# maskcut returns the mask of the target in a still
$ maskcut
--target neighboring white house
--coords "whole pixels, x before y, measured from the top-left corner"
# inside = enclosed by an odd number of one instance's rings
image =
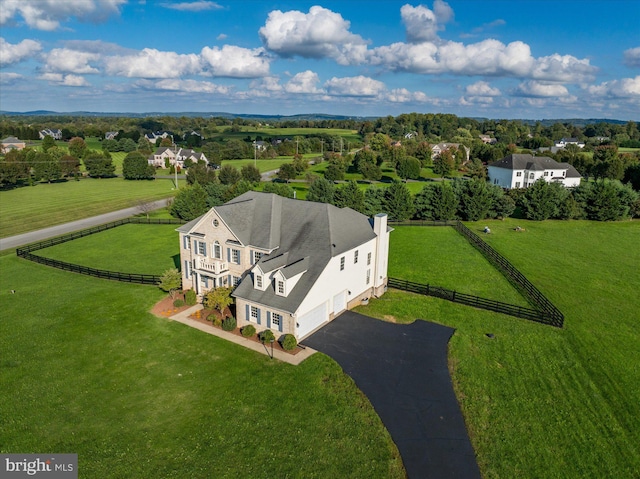
[[[204,154],[190,149],[177,148],[171,147],[161,147],[156,150],[156,152],[148,158],[148,163],[156,167],[165,167],[165,159],[169,158],[169,164],[174,166],[177,164],[179,168],[184,168],[184,163],[188,158],[194,163],[198,163],[198,161],[203,161],[208,165],[208,160]]]
[[[61,140],[62,138],[62,133],[60,129],[44,129],[39,132],[39,137],[42,141],[46,136],[51,136],[56,140]]]
[[[488,174],[490,182],[507,189],[516,188],[526,188],[542,178],[548,182],[560,182],[566,187],[575,187],[580,184],[581,176],[573,166],[567,163],[560,163],[550,158],[542,156],[533,156],[529,154],[512,154],[488,165]]]
[[[564,148],[567,146],[572,144],[578,146],[579,148],[583,148],[585,147],[585,143],[581,142],[576,138],[562,138],[562,139],[558,141],[555,143],[555,147],[560,148]]]
[[[199,294],[220,286],[234,286],[238,327],[253,324],[258,331],[270,329],[275,333],[294,334],[299,341],[344,311],[358,305],[365,299],[383,294],[386,289],[390,229],[385,214],[379,214],[371,219],[349,208],[339,208],[332,205],[284,198],[277,195],[250,191],[221,206],[214,207],[205,214],[179,228],[183,289],[192,288]]]
[[[155,131],[157,132],[152,132],[145,134],[145,138],[151,143],[155,145],[157,140],[159,139],[170,138],[173,143],[173,136],[170,132],[164,131]]]
[[[105,139],[108,140],[115,140],[119,133],[118,131],[111,131],[105,133]]]
[[[27,144],[23,141],[15,137],[11,136],[2,140],[1,147],[0,149],[2,153],[6,153],[12,150],[21,150],[25,148]]]

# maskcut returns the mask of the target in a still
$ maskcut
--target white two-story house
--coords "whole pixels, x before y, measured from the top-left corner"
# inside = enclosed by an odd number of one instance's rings
[[[189,159],[194,163],[198,163],[199,161],[203,161],[208,165],[208,160],[204,154],[200,152],[197,152],[191,149],[168,147],[159,147],[148,159],[148,163],[155,167],[165,167],[165,162],[168,158],[170,165],[176,165],[181,168],[184,168],[184,164],[187,159]]]
[[[332,205],[284,198],[277,195],[250,191],[221,206],[215,207],[202,216],[177,229],[180,234],[183,289],[193,288],[199,295],[217,286],[234,286],[233,295],[236,302],[236,317],[239,327],[252,323],[258,331],[271,329],[276,335],[290,333],[300,340],[344,311],[357,305],[367,298],[382,295],[386,289],[390,229],[387,225],[387,215],[380,214],[371,219],[349,208],[339,208]]]
[[[512,154],[488,165],[488,176],[491,183],[507,189],[518,188],[526,188],[532,185],[541,178],[549,182],[558,182],[569,188],[579,186],[581,179],[581,175],[573,166],[567,163],[560,163],[548,157],[540,156],[533,156],[529,154]]]

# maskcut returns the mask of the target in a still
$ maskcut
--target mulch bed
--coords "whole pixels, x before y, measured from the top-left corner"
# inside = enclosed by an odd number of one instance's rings
[[[151,313],[158,317],[166,318],[174,315],[187,309],[192,306],[185,305],[177,309],[172,303],[177,299],[182,299],[184,302],[184,294],[176,294],[174,299],[169,295],[159,302],[155,304],[151,310]]]

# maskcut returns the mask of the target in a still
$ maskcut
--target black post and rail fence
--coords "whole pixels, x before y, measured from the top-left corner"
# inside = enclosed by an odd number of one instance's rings
[[[175,219],[151,219],[136,217],[131,217],[104,224],[54,238],[27,245],[16,249],[17,256],[34,262],[68,271],[100,278],[132,283],[154,285],[160,281],[160,276],[156,275],[119,272],[98,269],[52,259],[37,255],[32,252],[101,232],[127,224],[174,224],[178,225],[186,223],[184,221]]]
[[[394,288],[436,297],[454,302],[489,310],[562,328],[565,315],[549,300],[519,271],[512,264],[461,222],[457,221],[406,221],[389,223],[398,226],[451,226],[468,240],[493,266],[497,268],[516,289],[521,292],[533,308],[527,308],[469,295],[440,287],[420,284],[389,277],[388,286]]]

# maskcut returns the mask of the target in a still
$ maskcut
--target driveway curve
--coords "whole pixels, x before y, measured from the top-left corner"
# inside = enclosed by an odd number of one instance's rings
[[[423,321],[417,321],[409,325],[398,325],[377,320],[351,311],[347,311],[301,343],[320,351],[336,360],[371,402],[400,451],[408,477],[412,479],[440,478],[480,479],[480,473],[461,412],[454,392],[447,365],[447,345],[455,329]]]

